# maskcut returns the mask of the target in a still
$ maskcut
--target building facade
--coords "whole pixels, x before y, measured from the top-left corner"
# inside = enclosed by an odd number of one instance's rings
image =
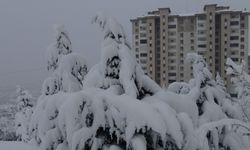
[[[190,52],[196,52],[204,57],[214,77],[218,71],[225,80],[229,81],[226,75],[225,68],[226,57],[230,57],[234,61],[240,63],[241,60],[248,62],[248,17],[249,13],[244,11],[232,11],[229,7],[219,6],[214,4],[204,6],[203,12],[194,14],[171,14],[170,8],[160,8],[156,11],[148,12],[147,15],[131,20],[132,24],[132,44],[136,55],[137,61],[141,64],[143,71],[160,85],[164,86],[176,81],[180,82],[184,81],[188,81],[193,77],[191,65],[185,62],[186,55]]]

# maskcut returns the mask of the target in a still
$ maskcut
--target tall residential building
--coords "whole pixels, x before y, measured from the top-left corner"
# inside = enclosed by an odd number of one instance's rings
[[[176,81],[187,81],[193,76],[191,65],[185,62],[185,56],[190,52],[196,52],[204,57],[208,64],[211,72],[214,77],[218,71],[224,79],[228,81],[225,71],[225,66],[226,58],[229,57],[234,61],[239,63],[243,58],[247,63],[248,57],[248,18],[249,12],[243,11],[233,11],[228,8],[230,7],[218,6],[216,4],[204,5],[203,12],[192,14],[171,14],[170,8],[160,8],[156,11],[150,11],[147,15],[139,17],[135,19],[131,19],[132,27],[133,47],[135,50],[137,60],[141,65],[146,74],[147,74],[161,86],[169,84]]]

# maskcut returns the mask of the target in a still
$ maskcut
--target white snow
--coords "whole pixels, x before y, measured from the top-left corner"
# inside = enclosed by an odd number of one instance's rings
[[[10,142],[4,141],[0,141],[0,150],[40,150],[38,147],[34,146],[21,142],[16,142],[12,141]]]
[[[246,149],[249,141],[244,134],[250,131],[249,125],[241,121],[243,116],[239,105],[230,97],[225,88],[223,81],[218,74],[215,82],[203,57],[195,53],[191,53],[187,55],[187,60],[192,63],[194,78],[187,83],[173,83],[167,89],[163,89],[147,76],[143,72],[140,66],[136,61],[134,51],[128,43],[122,26],[114,19],[103,14],[99,13],[94,17],[93,22],[99,25],[103,32],[103,39],[101,51],[101,58],[99,63],[90,69],[89,73],[86,67],[84,72],[83,69],[86,64],[83,58],[74,53],[61,55],[51,76],[47,78],[44,83],[43,92],[39,99],[31,119],[29,130],[33,138],[32,140],[43,149],[48,149],[65,150],[74,149],[78,150],[83,149],[98,150],[96,149],[113,150],[129,149],[138,150],[154,149],[161,150],[170,148],[188,150],[207,150],[212,149],[217,150],[221,149],[223,145],[232,149]],[[230,61],[231,73],[235,72],[234,67],[239,68]],[[71,44],[65,35],[63,42]],[[241,94],[245,92],[243,87]]]

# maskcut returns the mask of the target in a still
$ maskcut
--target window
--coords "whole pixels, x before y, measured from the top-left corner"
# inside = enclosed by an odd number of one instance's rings
[[[194,40],[192,39],[190,40],[191,44],[194,44]]]
[[[142,53],[141,52],[140,57],[147,57],[147,53]]]
[[[243,16],[241,16],[241,21],[244,21],[245,19],[245,17]]]
[[[238,40],[240,38],[237,36],[232,36],[231,35],[230,40]]]
[[[168,55],[171,56],[175,56],[175,53],[171,52],[169,52]]]
[[[170,44],[169,49],[176,49],[176,46],[175,45],[171,45]]]
[[[236,62],[240,59],[236,58],[232,58],[231,57],[232,61]]]
[[[243,56],[244,56],[244,52],[240,52],[240,55]]]
[[[173,59],[169,59],[170,64],[171,63],[175,63],[175,60]]]
[[[206,48],[206,44],[201,44],[197,46],[200,48]]]
[[[198,20],[206,20],[206,15],[198,15]]]
[[[175,43],[176,40],[174,39],[169,39],[169,43]]]
[[[147,44],[147,40],[143,39],[144,40],[140,40],[140,44]]]
[[[205,30],[198,30],[198,34],[205,34]]]
[[[192,31],[190,34],[191,37],[194,37],[194,33]]]
[[[176,32],[169,32],[169,35],[172,36],[176,35]]]
[[[140,30],[146,30],[146,27],[144,26],[142,26],[141,25]]]
[[[232,55],[236,55],[236,52],[232,51],[231,54]]]
[[[142,24],[147,23],[147,20],[146,19],[142,19],[141,22]]]
[[[236,29],[232,29],[231,32],[233,33],[237,33],[240,32]]]
[[[244,42],[244,38],[242,36],[241,41],[242,42]]]
[[[231,21],[230,24],[231,26],[238,25],[239,25],[239,21]]]
[[[241,49],[244,49],[244,45],[241,45]]]
[[[198,27],[204,27],[204,24],[202,23],[200,23],[199,22]]]
[[[198,41],[206,41],[206,37],[200,37],[199,36]]]
[[[237,14],[231,14],[231,18],[233,19],[234,18],[238,18],[240,16]]]
[[[244,35],[244,30],[242,30],[241,33],[241,35]]]
[[[144,33],[140,33],[140,37],[146,37],[146,34]]]
[[[194,46],[191,46],[190,49],[193,50],[194,50]]]
[[[171,29],[176,28],[176,25],[168,25],[168,28]]]
[[[171,83],[176,82],[176,80],[170,80],[167,82]]]
[[[230,47],[234,48],[232,47],[238,47],[240,45],[237,43],[231,43],[230,46]]]
[[[168,73],[168,76],[176,76],[176,73]]]
[[[146,60],[142,59],[140,61],[141,64],[146,64],[148,62]]]
[[[169,17],[168,20],[170,22],[174,22],[174,17]]]
[[[135,24],[135,26],[138,26],[138,21],[136,21]]]
[[[168,70],[175,70],[175,66],[170,66],[169,65]]]

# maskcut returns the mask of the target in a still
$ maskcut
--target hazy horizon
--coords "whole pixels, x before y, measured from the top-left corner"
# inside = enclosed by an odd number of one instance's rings
[[[45,0],[40,1],[24,0],[20,1],[16,0],[2,0],[0,3],[0,16],[1,20],[0,27],[0,49],[1,53],[0,58],[0,92],[3,91],[14,90],[16,85],[20,85],[30,90],[38,90],[41,88],[43,80],[50,74],[46,69],[46,64],[44,55],[47,48],[53,40],[54,35],[53,24],[63,24],[69,33],[72,43],[74,51],[79,53],[85,57],[90,66],[92,66],[98,62],[100,55],[101,42],[100,29],[95,25],[91,25],[91,19],[97,12],[101,11],[116,18],[124,27],[130,42],[131,40],[131,24],[129,20],[138,16],[145,14],[149,11],[162,7],[167,7],[171,8],[172,13],[194,13],[198,11],[202,11],[204,4],[216,3],[222,5],[230,6],[231,9],[243,10],[245,8],[250,12],[250,0],[244,0],[239,1],[231,0],[152,0],[137,1],[133,0],[120,1],[116,0],[105,0],[105,2],[96,0],[71,1],[63,0],[53,0],[55,1]]]

